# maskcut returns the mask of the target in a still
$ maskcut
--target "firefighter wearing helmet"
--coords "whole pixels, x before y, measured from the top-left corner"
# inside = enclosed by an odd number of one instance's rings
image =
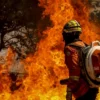
[[[98,89],[94,88],[90,88],[89,84],[88,84],[83,76],[82,77],[81,68],[80,59],[79,48],[78,48],[75,46],[84,47],[85,45],[85,43],[79,39],[79,37],[82,32],[82,30],[80,25],[76,20],[72,20],[65,24],[65,25],[63,29],[62,35],[65,43],[64,53],[65,55],[65,63],[67,66],[69,70],[69,77],[68,79],[64,79],[59,82],[63,85],[65,85],[66,83],[67,87],[67,91],[66,100],[72,100],[72,94],[76,99],[77,100],[95,100],[96,96],[97,92],[98,94]]]

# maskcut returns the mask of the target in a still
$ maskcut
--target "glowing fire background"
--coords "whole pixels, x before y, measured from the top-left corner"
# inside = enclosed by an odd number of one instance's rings
[[[20,89],[16,90],[13,94],[9,89],[10,82],[9,78],[5,75],[0,75],[0,99],[7,100],[65,100],[66,90],[66,86],[64,86],[60,85],[59,81],[64,78],[67,78],[68,76],[68,71],[66,66],[64,63],[64,58],[63,49],[64,45],[61,33],[62,33],[62,30],[65,23],[72,19],[75,19],[79,21],[82,27],[82,30],[83,32],[81,36],[81,39],[86,42],[89,43],[94,40],[99,39],[100,39],[99,33],[99,28],[92,24],[89,20],[89,9],[88,4],[86,0],[77,0],[79,1],[73,0],[39,0],[39,6],[43,7],[45,9],[43,12],[42,17],[49,15],[52,22],[52,27],[47,27],[43,33],[43,34],[45,37],[41,39],[39,43],[37,45],[38,49],[34,55],[29,55],[23,62],[28,73],[28,77],[27,77],[23,80],[23,84]],[[10,51],[7,57],[8,61],[5,66],[11,63],[11,56],[13,55]],[[98,96],[98,100],[99,100],[99,94]]]

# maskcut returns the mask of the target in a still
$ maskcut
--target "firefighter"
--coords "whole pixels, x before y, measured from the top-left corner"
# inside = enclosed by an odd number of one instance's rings
[[[89,84],[88,83],[83,76],[81,70],[80,55],[79,50],[75,45],[80,47],[84,47],[85,45],[85,44],[82,40],[81,41],[79,37],[82,32],[80,24],[75,20],[72,20],[65,24],[65,25],[63,29],[63,32],[62,33],[65,44],[64,50],[65,58],[65,64],[67,65],[69,72],[69,78],[67,79],[61,80],[60,83],[63,84],[67,84],[67,91],[66,100],[72,100],[72,94],[76,99],[77,100],[95,100],[96,98],[97,92],[98,94],[98,89],[96,88],[90,88]]]

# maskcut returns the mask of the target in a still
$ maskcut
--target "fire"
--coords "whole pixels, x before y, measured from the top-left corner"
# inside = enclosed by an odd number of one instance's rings
[[[86,42],[89,43],[94,40],[97,39],[99,39],[99,36],[92,30],[92,26],[90,22],[89,21],[89,15],[88,9],[86,5],[86,0],[83,2],[82,0],[78,0],[77,2],[74,0],[39,0],[40,2],[39,6],[40,6],[46,9],[44,10],[43,14],[43,17],[47,15],[49,15],[51,20],[53,24],[53,27],[47,27],[47,29],[42,33],[45,35],[47,35],[47,37],[42,39],[41,40],[38,45],[38,49],[36,53],[33,55],[29,55],[23,62],[28,73],[28,75],[23,81],[23,85],[17,90],[12,93],[11,92],[9,88],[10,82],[11,82],[9,78],[4,75],[4,77],[1,73],[0,80],[1,78],[0,87],[0,99],[7,100],[66,100],[65,95],[66,97],[66,86],[63,86],[59,84],[60,79],[67,78],[68,76],[68,71],[66,66],[64,63],[64,56],[63,49],[64,45],[61,33],[62,33],[62,29],[65,23],[72,19],[75,19],[79,21],[81,25],[83,30],[83,34],[81,35],[81,39]],[[7,59],[11,59],[10,58],[12,55],[8,52],[10,55]]]

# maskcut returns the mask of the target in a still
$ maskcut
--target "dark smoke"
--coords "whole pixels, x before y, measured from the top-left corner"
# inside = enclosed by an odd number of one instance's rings
[[[100,25],[100,0],[89,0],[89,4],[90,14],[90,21],[94,23],[97,27]]]
[[[50,16],[45,16],[43,19],[42,14],[44,10],[44,8],[37,6],[39,5],[39,1],[37,0],[33,0],[34,4],[33,2],[34,11],[34,15],[35,19],[34,17],[34,22],[36,22],[36,26],[38,27],[41,32],[44,31],[47,27],[51,27],[52,25],[52,23],[50,19]]]
[[[44,37],[42,33],[47,27],[51,27],[52,23],[49,15],[44,17],[42,16],[45,9],[39,6],[39,1],[37,0],[5,0],[1,0],[0,7],[0,37],[0,50],[4,48],[8,48],[10,46],[15,49],[15,50],[20,56],[21,48],[26,48],[28,54],[30,51],[34,51],[35,52],[37,42],[39,42],[42,37]],[[26,35],[26,39],[25,37]],[[39,33],[41,34],[38,34]]]

